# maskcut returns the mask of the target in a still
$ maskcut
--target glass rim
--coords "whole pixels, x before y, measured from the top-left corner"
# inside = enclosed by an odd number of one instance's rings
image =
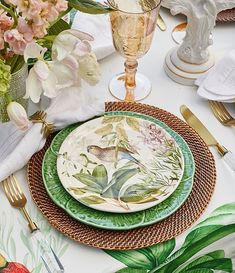
[[[117,11],[128,14],[144,14],[148,12],[150,12],[154,10],[159,7],[162,1],[163,0],[159,0],[159,3],[154,7],[146,11],[140,12],[131,12],[127,11],[114,7],[112,3],[111,4],[111,0],[107,0],[108,5],[114,10],[112,11]]]

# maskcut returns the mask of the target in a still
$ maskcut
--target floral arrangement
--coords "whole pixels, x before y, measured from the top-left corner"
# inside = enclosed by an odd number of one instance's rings
[[[73,86],[80,86],[82,78],[92,85],[97,83],[100,74],[98,63],[89,43],[93,38],[88,34],[75,30],[71,30],[69,24],[62,19],[72,8],[89,13],[105,13],[109,11],[108,7],[90,0],[0,0],[0,97],[7,101],[8,105],[7,110],[9,118],[14,121],[19,125],[19,117],[24,119],[28,117],[23,107],[18,102],[13,102],[9,92],[9,84],[13,73],[17,71],[27,62],[31,67],[28,78],[26,80],[26,91],[25,98],[30,98],[35,104],[39,101],[42,94],[50,98],[54,97],[61,91],[66,88]],[[20,128],[26,128],[21,124]]]

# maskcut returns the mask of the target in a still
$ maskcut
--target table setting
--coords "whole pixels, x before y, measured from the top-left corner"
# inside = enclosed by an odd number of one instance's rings
[[[138,273],[235,272],[235,149],[234,142],[235,108],[234,21],[231,16],[235,6],[235,0],[223,1],[210,0],[193,2],[174,0],[117,0],[99,1],[83,0],[29,1],[27,6],[22,1],[5,0],[0,2],[0,214],[0,272],[45,273],[79,272],[94,273]],[[172,37],[175,27],[185,20],[185,15],[188,21],[179,39]]]

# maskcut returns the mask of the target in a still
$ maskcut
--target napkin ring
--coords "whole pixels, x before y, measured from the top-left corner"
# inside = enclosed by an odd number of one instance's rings
[[[46,138],[52,133],[55,131],[55,125],[53,123],[49,123],[46,121],[47,113],[43,111],[37,111],[29,118],[32,123],[42,123],[42,126],[41,131],[40,131],[44,138]]]

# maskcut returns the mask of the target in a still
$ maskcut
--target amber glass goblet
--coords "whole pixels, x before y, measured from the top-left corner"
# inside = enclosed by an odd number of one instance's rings
[[[151,83],[147,77],[137,72],[137,68],[138,64],[137,59],[145,55],[149,49],[152,41],[160,7],[161,0],[108,0],[108,3],[113,10],[110,14],[110,18],[112,30],[113,43],[117,52],[119,52],[125,59],[125,72],[117,75],[109,82],[109,90],[113,96],[120,100],[129,101],[138,101],[147,97],[151,91]]]

